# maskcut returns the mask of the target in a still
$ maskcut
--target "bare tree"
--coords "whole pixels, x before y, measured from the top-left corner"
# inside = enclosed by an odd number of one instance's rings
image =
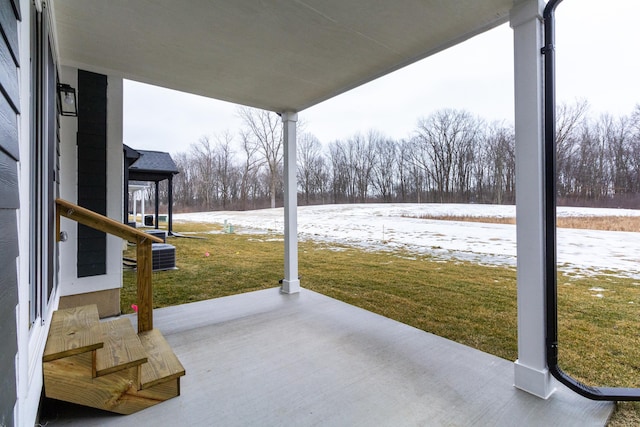
[[[322,146],[319,140],[313,134],[303,133],[297,141],[297,174],[298,184],[302,190],[305,204],[309,204],[311,198],[317,195],[321,195],[324,187],[323,183],[324,179],[323,172],[325,168],[324,158],[322,154]]]
[[[479,128],[478,122],[467,112],[448,109],[444,109],[418,121],[417,135],[415,141],[422,154],[418,160],[425,171],[431,178],[435,186],[436,197],[439,202],[451,201],[455,191],[460,194],[467,192],[469,181],[469,174],[468,163],[473,161],[473,149]]]
[[[233,196],[231,192],[233,181],[236,177],[236,167],[234,163],[234,152],[232,148],[233,137],[228,131],[216,137],[216,143],[214,151],[214,172],[218,182],[217,188],[219,189],[218,199],[221,200],[222,208],[226,209]]]
[[[583,203],[588,200],[599,200],[607,196],[609,184],[606,149],[605,142],[599,126],[593,126],[585,121],[581,127],[580,135],[578,139],[578,144],[572,160],[573,166],[572,170],[574,174],[571,180],[572,196],[576,202]]]
[[[331,191],[333,198],[333,203],[340,203],[348,199],[348,191],[350,179],[348,165],[344,145],[341,141],[335,141],[329,144],[329,162],[331,166]]]
[[[513,127],[498,123],[488,125],[464,111],[440,110],[418,121],[414,138],[394,142],[375,130],[330,143],[325,147],[312,135],[299,132],[297,151],[297,173],[300,195],[305,204],[329,201],[334,203],[380,201],[427,202],[477,201],[483,203],[513,203],[515,199],[515,141]],[[259,110],[241,109],[245,126],[235,140],[239,142],[240,150],[234,144],[234,137],[227,132],[212,139],[204,136],[186,152],[173,156],[181,173],[174,179],[176,208],[187,209],[196,207],[208,209],[233,208],[250,209],[275,205],[276,195],[283,191],[282,172],[283,141],[281,121],[276,115]],[[570,203],[638,207],[640,196],[640,103],[629,116],[617,117],[605,114],[593,121],[588,115],[588,105],[585,100],[559,106],[557,129],[558,191],[561,203]],[[165,190],[161,185],[160,192],[163,197]]]
[[[397,173],[396,194],[399,198],[401,202],[405,202],[408,200],[408,196],[410,185],[410,167],[412,162],[411,155],[411,141],[404,139],[395,144],[397,147],[396,151],[397,167]]]
[[[494,124],[488,128],[485,140],[485,149],[486,155],[483,162],[486,166],[487,174],[487,182],[491,195],[490,202],[501,204],[505,202],[512,203],[515,201],[515,139],[513,129],[507,128],[498,124]]]
[[[214,153],[209,137],[203,136],[197,143],[191,145],[191,156],[193,160],[195,176],[195,196],[202,202],[204,209],[213,209],[216,191],[217,181],[215,176],[214,163]]]
[[[371,178],[373,169],[375,162],[375,153],[373,147],[375,141],[382,138],[380,133],[371,129],[367,135],[366,139],[358,133],[348,140],[348,157],[354,180],[355,190],[354,196],[362,203],[366,202],[371,184]]]
[[[558,177],[557,182],[559,195],[564,196],[570,193],[570,183],[573,173],[571,170],[575,163],[570,160],[574,157],[574,151],[577,147],[578,132],[589,109],[589,103],[585,100],[578,100],[573,104],[562,103],[557,109],[556,118],[556,169]]]
[[[182,152],[172,156],[173,159],[179,172],[173,179],[174,193],[174,205],[185,208],[189,208],[196,202],[196,198],[194,194],[194,190],[195,184],[191,161],[187,153]]]
[[[631,137],[629,123],[627,117],[614,118],[608,114],[604,114],[600,121],[608,149],[609,158],[610,174],[613,186],[613,194],[618,195],[628,193],[631,187],[630,182],[630,170],[631,156],[630,141]]]
[[[402,174],[399,170],[403,168],[398,163],[398,157],[397,159],[398,146],[396,142],[387,138],[378,135],[374,138],[370,137],[369,143],[372,144],[372,148],[374,155],[374,162],[372,174],[373,185],[376,189],[380,198],[386,202],[392,201],[394,188],[396,181],[397,174]]]
[[[279,186],[279,182],[281,179],[280,171],[282,166],[283,156],[283,132],[282,123],[277,114],[271,112],[241,106],[238,110],[238,114],[242,120],[245,130],[244,134],[246,143],[255,145],[256,151],[262,155],[268,170],[269,192],[272,208],[276,207],[276,191]]]
[[[255,200],[252,196],[254,195],[260,170],[261,163],[258,157],[258,146],[253,142],[251,137],[247,131],[242,131],[240,135],[241,143],[244,154],[244,160],[239,173],[241,181],[240,186],[240,195],[241,209],[244,210],[248,209],[248,203],[250,199]]]
[[[630,171],[632,182],[631,192],[638,195],[640,192],[640,104],[637,104],[630,118],[630,133],[631,131],[630,140]]]

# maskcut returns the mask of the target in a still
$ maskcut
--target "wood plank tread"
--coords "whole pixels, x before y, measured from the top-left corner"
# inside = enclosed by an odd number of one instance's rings
[[[166,340],[157,328],[148,331],[137,333],[148,356],[148,362],[141,366],[142,370],[141,389],[145,389],[153,386],[185,375],[185,370],[175,354]]]
[[[147,356],[145,350],[132,326],[130,319],[125,317],[100,323],[104,338],[104,347],[97,350],[96,359],[96,376],[102,376],[128,368],[141,365],[147,361]]]
[[[100,326],[97,305],[91,305],[58,310],[53,313],[51,324],[43,356],[43,363],[77,354],[88,352],[103,347],[103,341],[102,330]]]

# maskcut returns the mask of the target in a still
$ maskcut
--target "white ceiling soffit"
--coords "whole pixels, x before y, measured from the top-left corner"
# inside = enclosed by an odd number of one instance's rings
[[[514,0],[176,0],[52,0],[60,59],[62,64],[273,111],[299,111],[437,52],[506,21]]]

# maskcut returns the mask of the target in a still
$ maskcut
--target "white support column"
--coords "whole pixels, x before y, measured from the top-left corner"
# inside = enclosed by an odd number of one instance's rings
[[[133,218],[135,224],[137,221],[137,190],[132,192],[133,213]]]
[[[300,282],[298,278],[298,251],[297,228],[297,186],[296,173],[297,169],[296,162],[296,130],[297,114],[294,112],[286,112],[282,114],[284,149],[284,206],[285,228],[285,242],[284,279],[282,285],[281,292],[289,294],[300,292]]]
[[[543,27],[542,16],[545,4],[542,0],[524,0],[517,3],[511,11],[510,24],[514,31],[515,122],[516,168],[517,262],[518,352],[518,359],[515,363],[515,387],[542,398],[548,398],[554,391],[553,385],[546,362],[545,337],[544,242],[543,144],[544,140],[543,59],[540,50],[543,45]]]

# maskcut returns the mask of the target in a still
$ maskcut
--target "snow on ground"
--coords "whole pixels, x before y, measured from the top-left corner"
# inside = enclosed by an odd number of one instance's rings
[[[300,240],[310,240],[332,244],[353,246],[370,250],[401,250],[415,254],[426,254],[445,259],[461,259],[493,265],[516,265],[516,227],[512,225],[419,219],[420,215],[443,216],[515,217],[515,207],[499,205],[435,204],[350,204],[309,206],[298,207],[298,231]],[[640,278],[640,239],[638,233],[567,229],[558,229],[558,264],[561,269],[581,274],[605,271],[624,276]],[[223,211],[200,213],[178,214],[173,217],[177,220],[223,224],[227,223],[233,225],[235,233],[266,233],[281,234],[284,230],[284,214],[282,208],[239,212]],[[640,216],[640,211],[632,210],[559,207],[557,216]]]

